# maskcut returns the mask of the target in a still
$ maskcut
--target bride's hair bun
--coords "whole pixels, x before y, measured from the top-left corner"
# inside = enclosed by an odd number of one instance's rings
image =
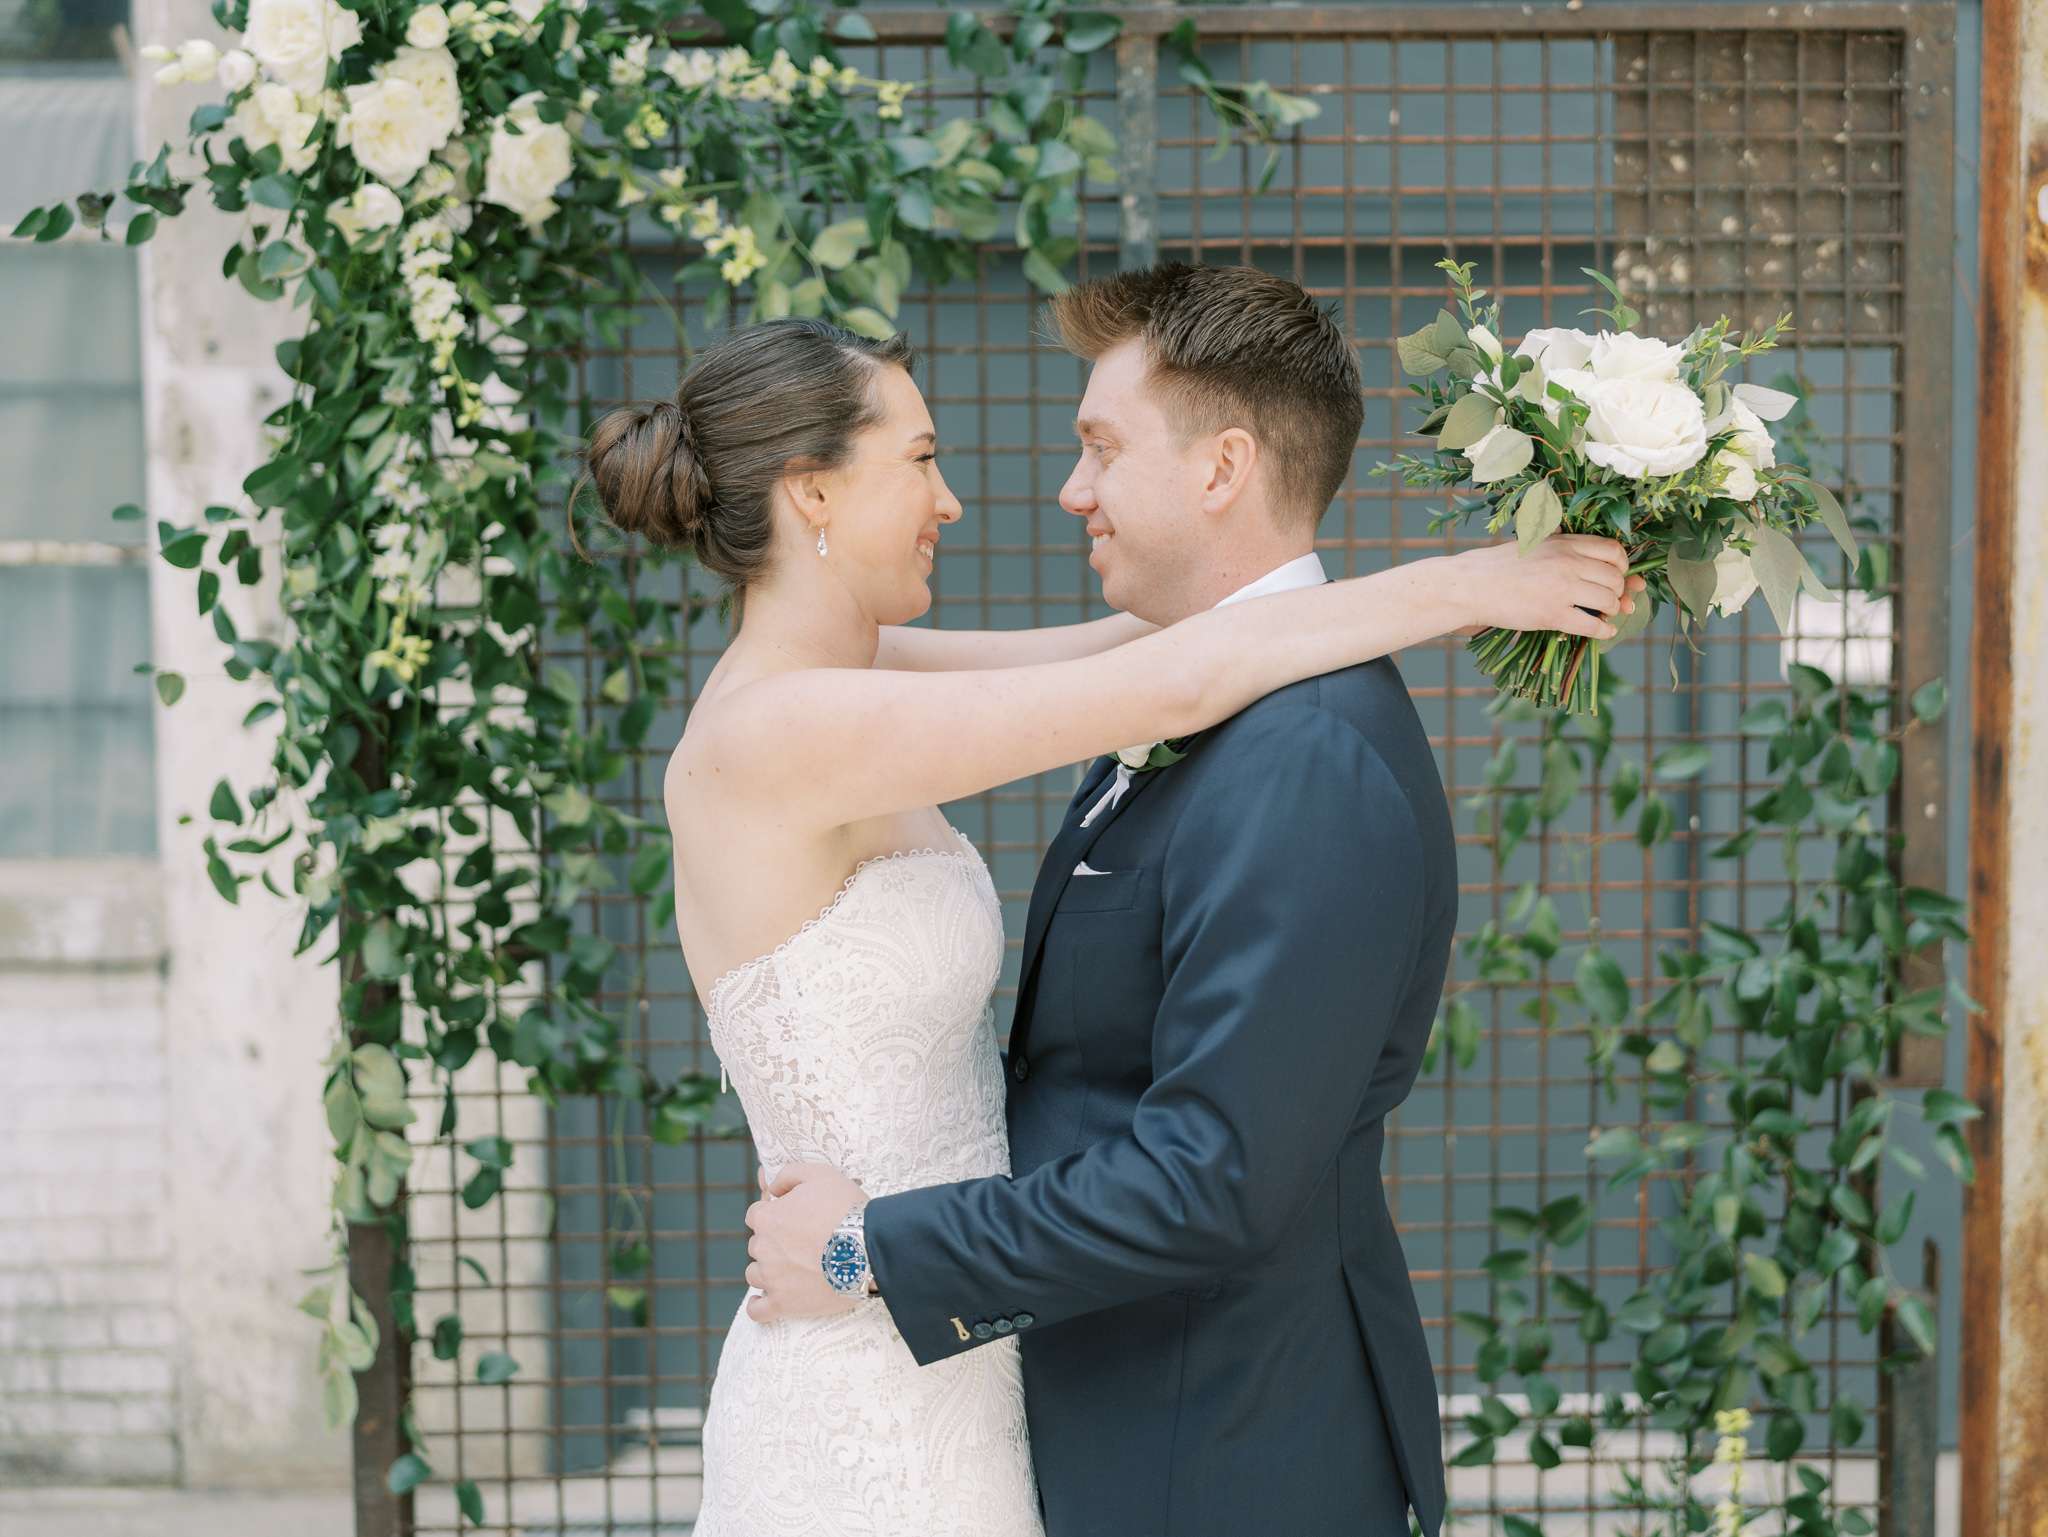
[[[794,466],[830,470],[847,462],[857,438],[884,415],[874,378],[881,366],[912,367],[915,355],[903,337],[878,342],[816,319],[784,319],[736,331],[706,351],[669,400],[618,407],[591,427],[582,455],[608,520],[620,530],[666,548],[689,548],[704,567],[741,589],[766,573],[774,541],[773,487]]]
[[[594,425],[584,454],[588,470],[610,522],[663,548],[693,547],[705,528],[714,492],[694,443],[687,412],[679,401],[672,399],[615,409]]]

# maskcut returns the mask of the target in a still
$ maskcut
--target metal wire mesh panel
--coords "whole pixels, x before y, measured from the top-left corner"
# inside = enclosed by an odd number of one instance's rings
[[[1151,183],[1086,189],[1080,276],[1111,270],[1120,251],[1257,265],[1295,278],[1328,303],[1358,347],[1368,395],[1355,473],[1324,521],[1318,545],[1334,575],[1455,549],[1476,534],[1430,534],[1431,499],[1365,472],[1404,447],[1413,416],[1393,345],[1443,303],[1439,256],[1475,261],[1514,326],[1571,325],[1598,296],[1582,267],[1614,270],[1661,335],[1726,312],[1745,327],[1792,309],[1801,327],[1782,355],[1879,563],[1886,630],[1872,645],[1844,646],[1822,604],[1790,645],[1753,617],[1719,625],[1696,651],[1670,644],[1668,627],[1617,652],[1616,743],[1646,759],[1679,739],[1709,746],[1710,768],[1670,792],[1675,836],[1645,851],[1615,821],[1597,772],[1569,785],[1566,811],[1496,861],[1497,806],[1547,773],[1532,726],[1501,715],[1457,645],[1416,648],[1398,660],[1434,741],[1459,824],[1465,936],[1547,898],[1565,945],[1597,934],[1646,997],[1659,948],[1713,918],[1747,926],[1784,903],[1792,885],[1774,853],[1710,862],[1705,856],[1772,780],[1737,717],[1783,684],[1788,654],[1838,672],[1849,662],[1895,698],[1943,632],[1947,286],[1919,287],[1946,260],[1947,128],[1919,102],[1948,71],[1936,8],[1840,8],[1790,26],[1759,8],[1729,5],[1704,16],[1630,10],[1626,32],[1588,18],[1345,7],[1200,12],[1203,48],[1216,69],[1314,98],[1321,112],[1284,145],[1217,148],[1199,92],[1160,68],[1156,99],[1133,88],[1129,40],[1121,89],[1104,59],[1087,107],[1121,134],[1157,137]],[[440,1362],[421,1361],[419,1424],[442,1474],[481,1482],[493,1532],[686,1533],[696,1509],[697,1432],[724,1328],[737,1308],[754,1159],[728,1100],[717,1133],[664,1147],[631,1114],[578,1102],[543,1113],[512,1084],[473,1083],[460,1094],[461,1126],[516,1143],[511,1197],[471,1213],[460,1200],[470,1161],[417,1171],[415,1309],[422,1333],[459,1297],[474,1352],[503,1349],[523,1363],[512,1385],[462,1388]],[[1456,1314],[1489,1311],[1501,1282],[1492,1212],[1581,1194],[1601,1216],[1553,1265],[1611,1303],[1628,1296],[1661,1261],[1656,1221],[1678,1196],[1668,1181],[1625,1210],[1608,1201],[1584,1154],[1594,1129],[1649,1121],[1643,1101],[1606,1097],[1550,975],[1482,976],[1462,953],[1450,984],[1485,1020],[1473,1059],[1442,1052],[1392,1127],[1385,1172],[1435,1354],[1451,1452],[1480,1385]],[[1078,526],[1053,500],[1069,468],[1082,366],[1034,339],[1035,298],[1011,257],[992,249],[967,281],[904,302],[951,483],[968,509],[938,556],[932,623],[989,629],[1062,623],[1103,613]],[[624,884],[622,863],[592,875],[576,921],[619,946],[606,1002],[628,1021],[650,1072],[715,1069],[675,937]],[[1540,1513],[1551,1532],[1640,1530],[1614,1503],[1617,1474],[1667,1450],[1632,1432],[1543,1470],[1511,1460],[1454,1473],[1453,1502],[1466,1513]],[[635,249],[650,284],[622,346],[591,345],[577,360],[587,411],[668,392],[702,327],[666,236]],[[659,820],[662,764],[726,635],[714,588],[697,571],[640,563],[632,581],[669,616],[690,691],[663,703],[640,753],[606,792],[626,811]],[[1011,940],[997,1011],[1007,1028],[1028,889],[1078,776],[1076,767],[947,808],[991,861]],[[931,18],[900,12],[855,62],[888,78],[948,79]],[[1824,1393],[1878,1404],[1875,1350],[1837,1307],[1825,1321]],[[1580,1398],[1628,1390],[1629,1345],[1566,1345],[1555,1373]],[[1823,1414],[1803,1453],[1850,1497],[1875,1496],[1871,1444],[1838,1446]],[[1909,764],[1908,860],[1940,861],[1939,766]],[[592,712],[607,711],[605,664],[563,625],[547,645]],[[422,1490],[417,1531],[457,1530],[454,1503]],[[927,90],[912,109],[940,118],[972,94],[967,84]],[[1805,552],[1830,581],[1844,574],[1825,540]]]

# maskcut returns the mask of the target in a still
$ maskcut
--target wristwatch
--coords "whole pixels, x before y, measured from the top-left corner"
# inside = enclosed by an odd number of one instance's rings
[[[850,1211],[827,1239],[821,1257],[821,1267],[829,1285],[842,1296],[876,1298],[880,1296],[879,1287],[870,1267],[865,1240],[863,1205]]]

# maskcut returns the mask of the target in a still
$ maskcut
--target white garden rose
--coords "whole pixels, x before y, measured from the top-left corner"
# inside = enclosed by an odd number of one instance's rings
[[[1757,589],[1758,582],[1749,556],[1733,546],[1725,545],[1714,560],[1715,588],[1708,607],[1726,616],[1732,616],[1740,611]]]
[[[392,60],[375,71],[378,78],[404,80],[416,87],[426,108],[435,138],[431,148],[437,150],[463,127],[462,98],[453,55],[444,47],[401,47]]]
[[[361,40],[361,25],[357,15],[331,0],[252,0],[243,44],[273,79],[290,86],[302,96],[312,96],[323,88],[330,63]]]
[[[258,70],[257,62],[251,54],[242,49],[232,49],[221,55],[217,66],[216,77],[222,88],[230,93],[240,91],[253,83]]]
[[[160,45],[148,45],[139,50],[144,61],[160,64],[153,77],[157,84],[168,86],[190,83],[203,83],[215,78],[221,56],[216,45],[206,39],[193,39],[182,43],[176,50]]]
[[[327,210],[329,222],[342,232],[349,244],[354,245],[366,234],[393,227],[401,221],[404,209],[396,194],[381,183],[369,182],[360,187],[350,197],[333,201]]]
[[[252,152],[274,145],[281,150],[282,166],[288,173],[299,174],[310,168],[318,156],[317,145],[309,142],[319,125],[319,116],[306,108],[292,88],[276,82],[265,82],[237,105],[228,125]]]
[[[1552,327],[1529,331],[1516,349],[1516,356],[1538,362],[1547,372],[1584,368],[1591,355],[1593,337],[1576,328]]]
[[[450,37],[450,26],[446,10],[439,3],[421,6],[409,19],[406,31],[406,43],[416,49],[434,49],[443,47]]]
[[[1724,470],[1725,477],[1720,488],[1721,495],[1734,501],[1747,502],[1753,499],[1761,487],[1754,466],[1745,458],[1731,449],[1725,448],[1716,453],[1713,463]]]
[[[492,131],[486,158],[483,200],[510,209],[530,226],[541,224],[558,209],[552,194],[572,174],[573,162],[570,136],[561,123],[543,123],[536,112],[541,93],[531,92],[514,101]]]
[[[1710,437],[1730,432],[1734,435],[1727,447],[1758,469],[1773,467],[1776,463],[1774,442],[1766,425],[1739,396],[1731,396],[1726,410],[1706,423],[1706,431]]]
[[[1704,410],[1698,396],[1683,384],[1654,377],[1625,377],[1601,379],[1585,371],[1567,371],[1552,376],[1588,406],[1583,453],[1588,460],[1634,479],[1677,474],[1697,464],[1705,455],[1707,437]]]
[[[1597,378],[1604,380],[1635,378],[1673,381],[1677,379],[1684,354],[1681,349],[1660,339],[1639,336],[1631,332],[1613,333],[1603,332],[1592,339],[1588,360],[1583,366]]]
[[[340,125],[337,141],[351,150],[363,168],[393,188],[403,187],[425,166],[436,148],[447,139],[434,112],[430,110],[417,86],[402,77],[390,76],[347,88],[348,110]]]
[[[1485,325],[1476,325],[1468,329],[1467,336],[1472,345],[1490,364],[1498,365],[1503,358],[1503,348],[1501,343]]]

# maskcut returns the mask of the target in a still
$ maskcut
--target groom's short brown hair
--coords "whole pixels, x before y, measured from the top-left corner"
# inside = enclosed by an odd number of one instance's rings
[[[1252,433],[1270,462],[1275,516],[1316,524],[1348,475],[1363,419],[1362,384],[1355,354],[1335,320],[1298,284],[1251,267],[1193,265],[1171,262],[1080,284],[1051,299],[1047,317],[1055,338],[1064,348],[1091,362],[1127,339],[1142,338],[1150,387],[1184,439],[1238,425]]]

